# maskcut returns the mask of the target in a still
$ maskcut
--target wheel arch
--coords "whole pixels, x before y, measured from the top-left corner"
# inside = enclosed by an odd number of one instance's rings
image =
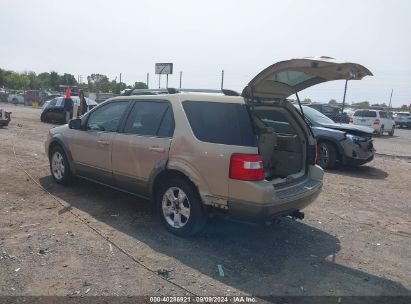
[[[317,145],[321,143],[330,143],[335,149],[337,153],[337,160],[342,161],[342,160],[344,153],[343,149],[339,143],[335,140],[331,138],[325,137],[317,137]]]
[[[191,184],[197,193],[198,194],[199,194],[199,190],[197,186],[187,175],[180,171],[175,169],[169,169],[165,168],[159,172],[153,177],[151,182],[150,185],[150,196],[152,201],[155,201],[156,199],[157,192],[162,183],[163,182],[169,179],[174,178],[179,178],[185,180]]]

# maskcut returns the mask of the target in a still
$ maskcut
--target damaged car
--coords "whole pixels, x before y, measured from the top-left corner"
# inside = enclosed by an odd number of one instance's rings
[[[372,138],[374,130],[368,127],[350,124],[336,123],[334,121],[318,111],[308,106],[302,106],[303,115],[307,122],[310,126],[317,140],[318,153],[317,164],[324,169],[331,169],[335,168],[336,164],[340,163],[344,165],[352,165],[357,166],[362,165],[373,160],[375,151]]]

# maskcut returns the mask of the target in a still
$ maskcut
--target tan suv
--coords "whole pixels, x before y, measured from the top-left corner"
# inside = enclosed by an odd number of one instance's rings
[[[254,78],[244,90],[241,96],[227,96],[223,94],[201,93],[184,93],[117,97],[104,102],[79,119],[74,119],[67,125],[51,129],[45,147],[50,160],[51,173],[56,182],[64,184],[74,175],[152,200],[156,204],[162,221],[168,229],[179,235],[192,235],[200,231],[210,213],[219,213],[244,220],[267,221],[279,215],[288,215],[303,218],[301,210],[316,198],[322,186],[323,172],[316,164],[316,143],[309,127],[294,106],[286,100],[288,96],[314,84],[334,79],[359,78],[364,77],[364,68],[354,64],[340,64],[328,59],[298,59],[281,62],[271,66]]]

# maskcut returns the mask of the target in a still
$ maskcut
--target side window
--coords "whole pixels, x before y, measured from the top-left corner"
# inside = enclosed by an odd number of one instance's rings
[[[286,117],[280,112],[268,110],[254,110],[254,112],[256,116],[264,125],[273,129],[275,133],[296,135],[297,133],[294,128],[290,124]]]
[[[380,118],[387,118],[386,112],[380,111],[379,114],[380,114]]]
[[[125,124],[124,133],[148,136],[152,136],[171,137],[174,129],[174,122],[171,108],[168,102],[144,101],[137,101],[134,106]]]
[[[51,100],[49,104],[49,106],[55,106],[57,102],[58,99],[56,98],[52,100]]]
[[[334,114],[334,109],[332,107],[328,106],[323,106],[323,113],[326,114]]]
[[[244,105],[233,103],[194,101],[183,101],[183,107],[190,124],[192,130],[197,139],[201,141],[206,142],[230,145],[249,146],[256,146],[256,140],[246,106]]]
[[[90,113],[87,123],[87,130],[100,131],[113,132],[117,131],[121,118],[128,105],[128,101],[124,101],[120,102],[113,102],[103,106],[95,110],[94,112]]]

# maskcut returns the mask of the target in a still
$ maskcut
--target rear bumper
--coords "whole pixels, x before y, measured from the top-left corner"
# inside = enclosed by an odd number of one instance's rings
[[[242,201],[228,201],[228,211],[231,218],[243,221],[254,222],[262,222],[269,221],[276,217],[281,216],[290,215],[296,211],[301,210],[313,202],[318,196],[322,187],[322,180],[309,180],[299,186],[300,188],[297,194],[294,194],[296,190],[292,188],[281,190],[277,190],[277,197],[278,201],[266,204],[260,204]]]
[[[0,118],[0,125],[8,125],[11,119],[10,118],[10,117],[6,119],[2,118]]]

